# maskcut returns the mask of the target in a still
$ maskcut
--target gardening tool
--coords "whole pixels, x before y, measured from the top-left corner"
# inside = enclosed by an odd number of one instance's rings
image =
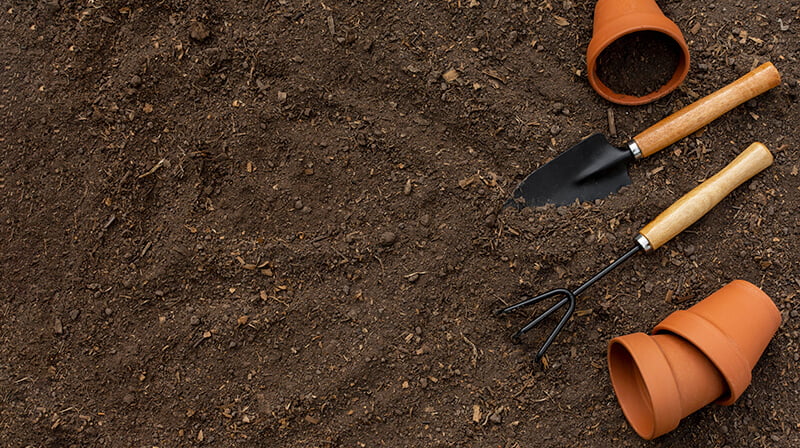
[[[719,172],[683,196],[642,229],[636,237],[634,247],[594,276],[572,291],[562,288],[558,288],[499,310],[495,314],[505,314],[523,307],[535,304],[554,297],[562,297],[559,301],[514,334],[516,340],[562,307],[567,306],[567,310],[536,354],[537,362],[542,357],[574,312],[576,304],[576,297],[615,268],[640,251],[650,252],[658,248],[703,216],[739,185],[770,165],[773,160],[772,153],[762,144],[756,141]]]
[[[551,203],[564,206],[577,200],[588,201],[602,198],[631,183],[627,170],[627,164],[636,159],[649,156],[682,138],[691,134],[740,104],[780,84],[780,75],[774,65],[767,62],[730,84],[669,116],[637,135],[623,148],[613,147],[601,133],[590,136],[529,175],[517,188],[505,205],[520,208],[527,206],[539,206]]]

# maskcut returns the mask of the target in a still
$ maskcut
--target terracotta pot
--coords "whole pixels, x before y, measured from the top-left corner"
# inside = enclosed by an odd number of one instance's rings
[[[781,323],[781,314],[770,298],[760,289],[751,283],[741,280],[735,280],[687,310],[674,312],[654,328],[653,334],[671,333],[689,340],[713,362],[725,378],[728,389],[725,395],[719,398],[718,404],[731,405],[742,393],[750,383],[752,370]]]
[[[676,428],[681,419],[712,402],[725,405],[732,404],[750,383],[752,370],[780,324],[781,316],[771,299],[756,286],[741,280],[735,280],[686,311],[676,311],[655,327],[652,335],[636,333],[616,338],[609,343],[608,354],[609,370],[613,387],[624,414],[635,431],[642,437],[649,440],[664,434]]]
[[[642,437],[649,440],[675,429],[682,418],[698,410],[713,401],[725,392],[724,379],[712,363],[690,343],[676,336],[668,334],[651,336],[643,333],[636,333],[612,339],[608,352],[610,373],[613,386],[622,410],[633,429]]]
[[[651,102],[666,95],[679,86],[688,73],[690,60],[688,48],[680,30],[675,23],[665,16],[654,0],[597,0],[594,15],[593,35],[587,50],[587,72],[590,85],[602,96],[612,102],[625,105],[639,105]],[[655,31],[665,34],[677,43],[681,51],[681,56],[675,72],[670,80],[658,90],[639,97],[614,92],[597,77],[597,59],[604,49],[623,36],[639,31]],[[638,67],[630,67],[632,71]]]

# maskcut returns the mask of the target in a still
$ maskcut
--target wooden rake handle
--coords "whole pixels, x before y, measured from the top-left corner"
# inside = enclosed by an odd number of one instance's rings
[[[640,133],[633,139],[638,145],[643,157],[649,156],[696,131],[737,106],[763,93],[780,84],[781,80],[780,74],[772,63],[767,62],[719,90],[683,108]]]
[[[646,238],[653,250],[658,248],[701,218],[732,191],[747,180],[772,164],[773,157],[770,151],[761,143],[756,141],[719,172],[696,187],[674,203],[641,230],[640,234]]]

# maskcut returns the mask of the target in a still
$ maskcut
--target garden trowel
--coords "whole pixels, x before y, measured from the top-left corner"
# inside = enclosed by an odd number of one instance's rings
[[[595,134],[583,140],[529,175],[516,189],[505,205],[520,208],[527,206],[539,206],[548,204],[565,205],[576,201],[589,201],[602,198],[631,183],[627,170],[627,164],[636,159],[649,156],[696,131],[737,106],[780,84],[780,75],[772,63],[767,62],[719,90],[685,107],[655,124],[636,136],[621,149],[611,145],[603,135]]]

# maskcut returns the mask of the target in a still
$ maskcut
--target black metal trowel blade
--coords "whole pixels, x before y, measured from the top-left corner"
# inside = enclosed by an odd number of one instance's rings
[[[627,170],[627,164],[635,158],[628,149],[622,149],[612,146],[602,134],[595,134],[585,139],[532,173],[519,185],[505,205],[514,206],[520,209],[527,206],[540,206],[548,204],[564,205],[572,203],[577,199],[581,201],[589,201],[605,197],[622,187],[631,183]]]

